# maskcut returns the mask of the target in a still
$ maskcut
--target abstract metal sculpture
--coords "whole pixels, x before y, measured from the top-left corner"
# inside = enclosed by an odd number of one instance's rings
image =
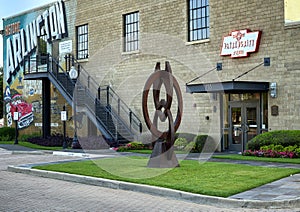
[[[155,168],[170,168],[179,166],[179,164],[175,154],[173,146],[175,141],[175,134],[178,129],[180,125],[181,121],[183,106],[182,96],[179,84],[173,75],[169,62],[165,62],[165,70],[160,70],[160,63],[156,63],[155,71],[148,79],[144,87],[142,102],[143,108],[143,114],[147,127],[151,131],[152,135],[152,142],[154,147],[149,161],[148,163],[148,167]],[[150,120],[148,106],[148,99],[149,91],[153,86],[153,97],[155,110],[154,115],[153,122]],[[173,94],[175,90],[177,98],[177,112],[176,117],[174,122],[173,116],[171,110],[173,99]],[[168,130],[163,132],[158,129],[158,117],[162,123],[168,120]],[[166,95],[166,99],[160,99],[161,91],[163,85],[165,87]]]

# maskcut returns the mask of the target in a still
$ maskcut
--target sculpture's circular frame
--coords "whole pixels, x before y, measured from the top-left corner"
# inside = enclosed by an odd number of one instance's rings
[[[157,126],[151,121],[149,117],[148,104],[148,97],[150,88],[154,85],[153,91],[153,95],[156,112],[154,116],[159,116],[162,121],[164,121],[167,117],[169,120],[173,120],[173,118],[169,117],[170,115],[169,111],[171,107],[173,96],[173,88],[174,88],[177,98],[178,105],[176,118],[172,126],[174,125],[174,134],[178,129],[180,125],[182,116],[183,106],[182,96],[181,92],[180,87],[176,79],[170,72],[166,71],[157,71],[150,75],[150,76],[145,84],[143,94],[142,100],[143,104],[143,113],[146,124],[148,128],[156,138],[165,139],[168,137],[169,131],[163,132],[157,129]],[[163,100],[159,101],[160,91],[162,84],[164,84],[166,89],[167,101]],[[163,113],[165,117],[164,118],[158,115],[156,111]],[[164,112],[161,111],[162,108],[164,108]],[[155,122],[157,121],[157,117]]]

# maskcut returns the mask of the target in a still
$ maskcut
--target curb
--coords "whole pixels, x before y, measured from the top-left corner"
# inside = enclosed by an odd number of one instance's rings
[[[52,152],[46,151],[11,151],[11,154],[18,154],[22,155],[20,154],[33,155],[41,155],[48,154],[52,154]]]
[[[80,183],[90,185],[99,186],[107,188],[125,190],[139,192],[154,195],[161,196],[188,201],[195,203],[200,204],[215,206],[229,208],[241,208],[264,209],[287,209],[300,208],[300,197],[296,199],[288,200],[269,201],[249,200],[243,200],[210,196],[195,194],[187,192],[165,188],[153,186],[132,183],[92,177],[72,174],[49,171],[31,169],[30,167],[8,166],[8,171],[18,173],[28,174],[30,175],[66,181]]]
[[[20,155],[24,154],[29,155],[45,155],[62,156],[74,157],[89,158],[95,158],[99,157],[99,155],[87,153],[78,153],[74,152],[60,151],[54,151],[44,150],[38,151],[40,150],[34,151],[21,151],[16,150],[12,151],[6,151],[7,154],[11,154]],[[105,157],[110,156],[108,155],[104,155]]]

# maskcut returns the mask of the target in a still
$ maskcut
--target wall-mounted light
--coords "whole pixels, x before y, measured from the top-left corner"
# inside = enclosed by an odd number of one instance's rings
[[[270,66],[270,64],[271,62],[269,57],[265,58],[264,59],[264,66]]]
[[[222,69],[222,63],[217,63],[216,67],[217,69],[217,71],[221,71]]]
[[[69,72],[69,77],[73,80],[77,79],[78,75],[78,71],[76,70],[74,66],[72,66]]]
[[[271,84],[270,82],[270,95],[272,98],[276,98],[277,96],[277,83],[276,82],[272,82]]]
[[[217,106],[214,105],[213,108],[213,112],[216,113],[217,111]]]

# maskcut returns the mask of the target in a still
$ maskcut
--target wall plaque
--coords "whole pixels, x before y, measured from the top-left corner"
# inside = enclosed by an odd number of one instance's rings
[[[277,116],[279,113],[278,109],[279,111],[279,109],[277,105],[273,105],[272,107],[271,105],[271,115],[273,116]]]

